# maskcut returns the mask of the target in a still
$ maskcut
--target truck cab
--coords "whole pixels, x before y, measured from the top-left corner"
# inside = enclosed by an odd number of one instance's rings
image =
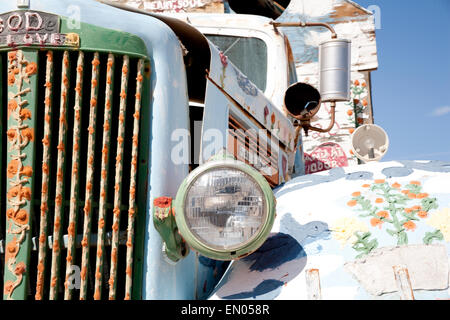
[[[275,215],[275,199],[271,189],[289,180],[291,175],[302,171],[301,139],[296,139],[294,124],[282,110],[284,92],[296,79],[289,43],[282,33],[269,24],[270,19],[254,16],[217,15],[214,26],[201,15],[177,16],[152,15],[141,11],[93,1],[32,0],[0,4],[1,97],[4,108],[1,115],[2,153],[1,190],[3,217],[0,224],[2,286],[5,299],[206,299],[220,279],[230,261],[249,255],[261,246],[269,234]]]

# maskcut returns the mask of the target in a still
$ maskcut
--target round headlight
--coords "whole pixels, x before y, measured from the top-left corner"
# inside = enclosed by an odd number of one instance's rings
[[[273,224],[275,214],[274,209],[274,198],[272,190],[263,176],[253,168],[241,162],[233,160],[221,160],[208,162],[195,170],[188,176],[179,189],[175,203],[175,214],[177,225],[182,236],[193,249],[208,257],[219,260],[232,260],[246,255],[258,249],[264,242],[269,234]]]

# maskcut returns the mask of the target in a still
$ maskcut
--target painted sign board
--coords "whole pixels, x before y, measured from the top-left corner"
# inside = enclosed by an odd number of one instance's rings
[[[224,5],[222,0],[116,0],[115,2],[123,3],[136,8],[143,9],[150,12],[163,13],[198,12],[211,13],[224,13]]]

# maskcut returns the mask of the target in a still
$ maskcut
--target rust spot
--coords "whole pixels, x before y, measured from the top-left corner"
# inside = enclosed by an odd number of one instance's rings
[[[109,121],[105,121],[104,125],[103,128],[104,126],[104,131],[107,132],[110,130],[110,126]]]
[[[125,120],[125,118],[123,114],[124,113],[120,113],[119,118],[120,123],[123,124]]]
[[[53,60],[53,52],[49,51],[48,50],[46,57],[47,55],[47,60],[50,62],[54,61]]]
[[[88,241],[86,236],[85,236],[82,241],[81,243],[82,247],[87,247],[88,245]]]
[[[114,264],[118,263],[117,262],[117,248],[114,248],[112,251],[111,255],[111,259]],[[114,284],[114,280],[112,276],[111,278],[113,281]]]
[[[106,102],[106,109],[109,110],[110,110],[111,106],[111,101],[108,99]]]
[[[45,106],[50,107],[51,105],[51,98],[50,97],[46,97],[44,101],[45,105]]]
[[[83,71],[83,65],[79,65],[77,68],[77,72],[81,74]]]
[[[119,145],[123,145],[122,144],[124,140],[120,135],[117,139],[117,140],[119,144]]]
[[[50,115],[46,114],[44,117],[45,121],[49,124],[50,124],[51,119]]]
[[[128,68],[125,64],[122,69],[122,73],[125,75],[129,74],[128,73]]]
[[[131,199],[133,199],[134,201],[136,193],[136,189],[133,187],[131,187],[130,190],[130,195]]]
[[[126,99],[127,95],[125,91],[126,90],[122,90],[120,94],[120,96],[124,101]]]
[[[98,81],[95,79],[94,78],[91,82],[92,84],[92,88],[96,88],[98,84]]]
[[[121,185],[117,184],[115,186],[115,191],[116,193],[120,191],[120,186]]]
[[[29,216],[26,210],[22,209],[15,214],[15,215],[13,219],[16,223],[22,225],[26,225],[28,222]]]
[[[107,79],[107,84],[111,85],[112,81],[111,76],[108,76]]]
[[[126,270],[126,274],[130,277],[132,277],[132,269],[129,265]]]
[[[99,270],[99,266],[96,271],[96,276],[95,276],[97,280],[101,280],[102,276],[101,272]]]
[[[106,170],[102,170],[101,174],[102,178],[102,179],[106,179],[107,177],[107,171]]]
[[[46,240],[46,238],[45,234],[41,234],[39,238],[39,242],[42,244],[44,244]]]
[[[136,79],[138,82],[142,82],[143,80],[143,76],[140,74],[139,74]]]
[[[141,100],[141,94],[140,93],[136,93],[136,95],[135,96],[137,100]]]
[[[85,281],[87,272],[87,268],[84,266],[83,266],[81,271],[80,276],[83,281]]]
[[[48,207],[47,202],[43,202],[40,207],[41,211],[41,216],[45,217],[46,213],[48,209]]]
[[[48,147],[50,144],[49,136],[47,134],[42,140],[43,145]]]
[[[61,223],[60,225],[61,218],[60,217],[56,217],[55,219],[54,226],[56,232],[58,232],[60,228]]]
[[[45,87],[48,89],[51,89],[52,87],[52,83],[50,82],[46,82],[44,86]]]
[[[98,288],[95,290],[94,299],[96,300],[100,300],[101,298],[99,289]]]
[[[66,258],[66,261],[69,263],[71,263],[73,259],[71,255],[68,254]]]
[[[127,293],[124,299],[125,300],[130,300],[130,295],[131,294]]]
[[[162,208],[167,208],[171,207],[172,203],[172,198],[168,197],[161,197],[154,199],[153,204],[155,207]]]
[[[63,77],[63,85],[67,88],[69,85],[69,80],[67,76],[65,74]]]
[[[102,217],[99,221],[99,223],[98,223],[100,228],[104,228],[105,224],[105,222],[103,218]]]
[[[115,207],[113,210],[114,215],[117,217],[120,215],[120,211],[119,207]]]
[[[91,205],[89,200],[86,200],[84,210],[86,216],[88,216],[90,213]]]
[[[55,197],[55,202],[57,206],[61,207],[63,199],[62,200],[62,196],[63,195],[59,194]]]
[[[86,184],[86,189],[87,191],[91,191],[92,189],[92,185],[89,181],[87,185]]]
[[[95,58],[92,62],[92,65],[95,67],[99,67],[97,66],[101,64],[100,63],[99,59]]]
[[[53,245],[53,251],[54,253],[58,253],[60,251],[60,247],[59,242],[57,239],[55,239]]]
[[[113,231],[117,232],[119,230],[119,226],[117,222],[115,223],[114,223],[112,227]]]
[[[49,173],[49,169],[47,164],[45,163],[43,163],[42,167],[42,171],[46,174],[48,174]]]
[[[139,120],[140,116],[140,115],[139,111],[136,111],[133,116],[135,116],[133,117],[137,120]]]
[[[64,151],[65,147],[64,143],[63,142],[62,140],[57,147],[58,150],[60,151]]]
[[[68,229],[68,233],[71,237],[75,237],[75,222],[71,222],[69,225]]]
[[[93,127],[91,125],[88,129],[89,134],[93,135],[95,131]]]
[[[138,145],[138,140],[139,142],[138,137],[138,135],[133,135],[132,141],[133,139],[133,144],[136,148]]]
[[[131,238],[130,237],[127,241],[126,246],[129,248],[133,247],[133,242]]]
[[[97,257],[100,258],[101,258],[103,253],[101,248],[99,247],[97,250]]]
[[[128,211],[129,217],[134,218],[135,214],[135,209],[134,208],[130,208]]]
[[[58,170],[57,177],[57,181],[59,182],[63,182],[64,175],[63,174],[62,168],[59,168]]]
[[[93,98],[92,98],[90,102],[91,107],[96,107],[97,105],[97,99]]]
[[[51,281],[51,287],[55,287],[57,282],[57,277],[53,277]]]

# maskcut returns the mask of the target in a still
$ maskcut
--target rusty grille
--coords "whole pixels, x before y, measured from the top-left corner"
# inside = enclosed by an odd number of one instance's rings
[[[140,126],[144,90],[148,65],[145,60],[122,55],[98,52],[55,51],[37,51],[37,97],[34,106],[28,105],[29,109],[34,108],[35,120],[34,137],[33,184],[30,202],[31,206],[27,239],[30,250],[30,256],[22,282],[26,282],[25,298],[36,299],[131,299],[132,292],[136,215],[139,210],[138,201],[139,158]],[[8,147],[9,131],[6,108],[2,108],[1,121],[1,210],[5,213],[9,207],[7,196],[9,188],[5,175],[9,160]],[[8,227],[12,222],[8,217],[2,216],[0,227],[1,286],[4,290],[4,299],[12,298],[11,283],[6,284],[3,275],[8,266],[4,253],[8,242]],[[2,53],[0,65],[2,78],[0,95],[4,106],[8,104],[8,77],[12,61],[9,53]],[[76,278],[79,269],[80,280]]]

